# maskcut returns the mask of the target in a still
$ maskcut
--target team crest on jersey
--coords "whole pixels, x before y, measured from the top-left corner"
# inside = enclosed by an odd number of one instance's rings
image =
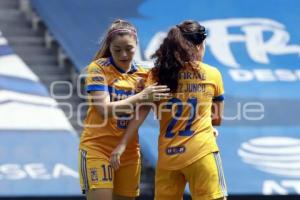
[[[97,170],[96,168],[91,168],[90,170],[91,178],[92,183],[93,182],[97,182],[98,181],[98,177]]]

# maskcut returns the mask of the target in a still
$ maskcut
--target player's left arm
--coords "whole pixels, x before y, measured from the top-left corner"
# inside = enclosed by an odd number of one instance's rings
[[[213,101],[212,108],[211,107],[212,113],[212,125],[215,126],[220,126],[222,122],[222,116],[224,108],[224,102],[222,101]]]
[[[121,156],[124,152],[126,148],[128,143],[132,140],[137,132],[138,128],[139,128],[146,118],[151,109],[151,106],[146,104],[141,106],[137,107],[134,118],[130,120],[123,137],[118,145],[113,151],[111,154],[110,159],[111,166],[112,166],[114,170],[117,170],[120,166],[120,158]],[[153,84],[153,79],[152,75],[149,70],[149,73],[147,73],[147,79],[146,84],[143,79],[138,79],[136,87],[138,91],[142,89],[146,86]]]
[[[117,170],[120,166],[120,158],[121,156],[124,152],[126,148],[128,143],[132,140],[137,133],[138,128],[139,128],[146,118],[151,109],[151,106],[141,106],[139,110],[135,113],[135,117],[131,120],[130,120],[126,130],[123,137],[118,145],[113,151],[111,154],[110,159],[110,163],[114,170]]]

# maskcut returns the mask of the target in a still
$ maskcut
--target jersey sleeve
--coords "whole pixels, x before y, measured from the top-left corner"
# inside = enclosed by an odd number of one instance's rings
[[[215,92],[213,100],[216,101],[223,101],[224,99],[224,87],[223,83],[222,76],[219,70],[216,70],[215,81]]]
[[[99,66],[93,63],[87,67],[86,82],[86,92],[97,91],[108,91],[107,77],[106,77],[104,72],[102,68]]]

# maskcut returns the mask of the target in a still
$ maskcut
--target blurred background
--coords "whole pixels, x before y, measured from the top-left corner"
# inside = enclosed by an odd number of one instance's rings
[[[77,171],[77,153],[79,140],[86,109],[84,93],[81,89],[82,81],[79,76],[82,70],[91,60],[98,49],[101,38],[112,21],[118,18],[127,19],[137,27],[139,40],[139,47],[135,60],[151,67],[150,55],[154,52],[171,27],[187,19],[199,20],[208,30],[207,47],[204,61],[217,67],[222,72],[225,86],[225,109],[223,125],[218,128],[220,134],[218,138],[230,199],[280,199],[285,200],[300,199],[300,31],[299,1],[295,0],[244,0],[171,0],[47,0],[0,0],[0,199],[82,199]],[[140,130],[140,141],[142,146],[143,164],[140,199],[153,199],[154,175],[157,156],[158,123],[150,115]],[[188,188],[184,199],[190,199]]]

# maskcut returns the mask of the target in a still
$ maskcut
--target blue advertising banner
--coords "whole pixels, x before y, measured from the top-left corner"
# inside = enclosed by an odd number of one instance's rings
[[[44,85],[40,82],[38,78],[22,60],[22,59],[12,52],[7,42],[6,38],[2,36],[0,30],[0,197],[25,196],[35,196],[80,195],[79,181],[77,169],[77,152],[79,139],[75,133],[73,128],[56,101],[52,98]]]
[[[190,0],[186,1],[176,0],[161,1],[157,0],[139,1],[111,1],[111,2],[92,0],[88,4],[80,0],[67,0],[63,1],[53,0],[47,3],[41,0],[32,0],[33,5],[45,22],[54,36],[60,43],[80,71],[89,63],[99,47],[99,41],[112,20],[119,18],[124,18],[129,20],[138,28],[139,48],[136,58],[139,61],[150,61],[150,56],[156,49],[170,28],[184,20],[189,19],[197,20],[208,29],[206,56],[204,61],[219,68],[223,74],[227,94],[240,97],[281,98],[300,98],[300,93],[294,92],[300,89],[300,30],[296,27],[300,20],[298,9],[299,2],[295,0],[286,1],[282,0],[250,1],[228,0],[224,1],[216,0]],[[69,31],[64,31],[67,26]]]
[[[228,186],[230,193],[239,194],[263,194],[267,195],[276,194],[300,194],[300,126],[296,127],[219,127],[220,134],[218,141],[220,146],[223,163]]]
[[[79,184],[77,155],[78,143],[78,138],[76,135],[66,131],[58,132],[60,131],[0,131],[0,156],[1,160],[0,165],[0,196],[31,196],[76,195],[81,195]]]
[[[281,98],[295,98],[299,99],[300,94],[294,91],[300,90],[300,32],[296,25],[300,20],[300,16],[295,6],[300,3],[294,0],[286,2],[285,0],[276,1],[276,5],[270,6],[274,1],[244,1],[232,0],[228,1],[206,0],[201,1],[191,0],[183,2],[179,0],[169,1],[150,0],[143,3],[139,8],[139,13],[145,17],[139,18],[129,18],[138,28],[142,55],[143,60],[150,60],[150,57],[165,36],[167,31],[173,26],[184,20],[189,19],[197,20],[208,29],[208,33],[206,53],[204,61],[217,67],[222,71],[227,94],[240,97]]]

